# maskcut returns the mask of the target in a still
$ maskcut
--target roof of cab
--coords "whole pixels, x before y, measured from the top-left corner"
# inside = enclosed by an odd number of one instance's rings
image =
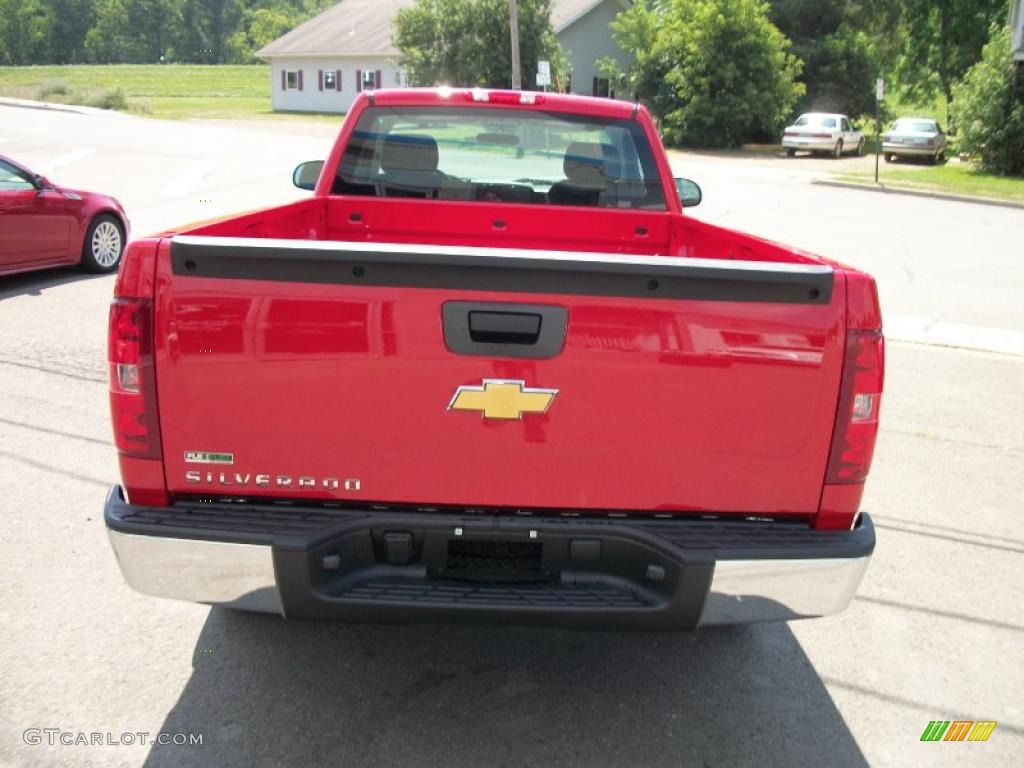
[[[366,91],[359,95],[375,105],[412,106],[422,105],[485,106],[511,107],[590,115],[615,119],[628,119],[644,108],[637,103],[605,98],[545,92],[474,88],[442,87],[435,88],[401,88]]]

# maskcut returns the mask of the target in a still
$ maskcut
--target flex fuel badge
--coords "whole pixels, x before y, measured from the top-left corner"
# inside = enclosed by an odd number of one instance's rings
[[[184,459],[186,463],[199,464],[233,465],[233,454],[229,453],[197,451],[186,451],[184,455]]]

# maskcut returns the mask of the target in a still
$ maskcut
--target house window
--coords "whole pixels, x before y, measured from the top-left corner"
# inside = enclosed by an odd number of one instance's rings
[[[338,80],[336,71],[332,70],[328,70],[323,73],[323,86],[324,90],[337,90]]]
[[[611,97],[609,79],[595,76],[593,79],[593,84],[592,95],[596,97]]]
[[[283,86],[285,90],[303,90],[303,79],[301,70],[294,71],[283,71],[282,74]]]

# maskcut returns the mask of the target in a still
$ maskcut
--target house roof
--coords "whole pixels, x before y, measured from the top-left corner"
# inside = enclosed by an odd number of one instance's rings
[[[346,56],[361,55],[398,56],[399,52],[392,42],[392,19],[398,10],[412,5],[416,0],[342,0],[335,5],[297,27],[256,52],[256,56],[264,58],[293,55],[329,55]],[[552,0],[551,13],[553,27],[558,34],[600,5],[606,0]],[[618,0],[625,6],[629,4]]]
[[[283,55],[353,55],[366,54],[384,56],[394,56],[399,54],[392,41],[392,18],[399,9],[412,5],[416,0],[343,0],[315,17],[307,21],[256,52],[256,56],[265,58]]]

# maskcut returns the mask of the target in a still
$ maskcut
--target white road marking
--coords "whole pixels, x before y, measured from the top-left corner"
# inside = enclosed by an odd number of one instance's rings
[[[192,163],[181,172],[170,179],[160,192],[160,197],[167,199],[187,196],[202,182],[203,178],[213,170],[213,166],[201,163]]]
[[[1000,353],[1024,357],[1024,331],[1005,328],[996,328],[911,316],[890,314],[883,317],[883,325],[886,338],[899,341]]]
[[[72,164],[96,152],[95,148],[81,148],[57,157],[37,166],[37,171],[42,174],[52,173],[55,170]]]

